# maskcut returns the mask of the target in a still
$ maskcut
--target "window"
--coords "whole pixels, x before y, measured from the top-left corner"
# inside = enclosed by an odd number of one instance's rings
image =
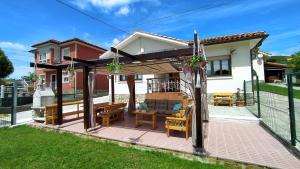
[[[46,75],[42,74],[44,75],[40,74],[42,75],[39,75],[39,83],[42,85],[46,83]]]
[[[62,50],[62,59],[61,59],[63,62],[64,58],[63,57],[66,56],[70,57],[70,48],[63,48]]]
[[[69,83],[69,76],[67,72],[65,72],[64,74],[63,72],[62,78],[62,82],[65,83]]]
[[[127,80],[127,76],[123,75],[119,75],[119,81],[126,81]],[[137,74],[135,74],[135,80],[142,80],[143,79],[143,75]]]
[[[47,60],[46,53],[43,53],[39,55],[39,62],[42,63],[46,63]]]
[[[231,74],[231,61],[230,57],[216,57],[216,59],[208,60],[207,67],[207,75],[208,77],[213,76],[230,76]]]

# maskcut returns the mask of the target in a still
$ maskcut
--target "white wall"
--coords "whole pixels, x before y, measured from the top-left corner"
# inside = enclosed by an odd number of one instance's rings
[[[135,86],[136,90],[136,94],[143,94],[147,93],[147,79],[150,78],[154,78],[154,75],[143,75],[143,77],[142,81],[138,80],[136,81]],[[115,94],[129,94],[128,86],[126,81],[119,81],[119,75],[115,76]],[[109,94],[111,94],[111,79],[109,79]]]
[[[257,59],[253,59],[252,64],[253,62],[253,68],[256,72],[259,78],[259,81],[263,81],[264,83],[265,79],[264,68],[264,63],[263,59],[259,59],[255,58]]]
[[[207,88],[208,86],[208,93],[221,92],[236,92],[238,88],[243,89],[243,81],[246,80],[246,81],[251,80],[251,76],[250,53],[250,45],[249,41],[242,41],[240,42],[229,43],[216,45],[206,46],[205,49],[207,57],[207,58],[216,56],[229,55],[231,49],[235,49],[234,53],[231,56],[232,76],[222,77],[208,77]]]

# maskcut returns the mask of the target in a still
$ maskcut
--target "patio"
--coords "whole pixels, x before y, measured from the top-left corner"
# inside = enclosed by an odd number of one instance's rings
[[[204,146],[208,156],[261,165],[276,168],[300,168],[300,161],[279,142],[257,123],[252,120],[238,120],[236,119],[226,120],[220,117],[216,118],[212,116],[209,123],[204,123],[204,129],[205,133]],[[112,123],[109,127],[98,126],[94,129],[89,131],[88,134],[97,137],[134,144],[187,153],[193,153],[194,149],[192,145],[191,135],[187,141],[185,138],[185,134],[181,132],[172,132],[169,138],[167,137],[164,125],[164,117],[159,117],[157,121],[158,129],[152,130],[151,125],[143,125],[137,128],[135,126],[135,116],[130,114],[125,113],[125,120]],[[83,119],[72,121],[70,121],[63,124],[59,127],[59,130],[83,134],[87,134],[84,128],[84,123]],[[210,114],[221,114],[218,111],[219,107],[210,106]],[[226,109],[235,114],[239,113],[239,112],[237,107],[228,108]],[[33,123],[33,125],[38,126],[54,128],[58,128],[56,126]]]

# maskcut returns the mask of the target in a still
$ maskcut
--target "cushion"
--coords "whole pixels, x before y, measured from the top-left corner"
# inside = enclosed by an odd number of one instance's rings
[[[141,111],[149,111],[148,107],[146,103],[139,103],[139,108],[137,108]]]
[[[147,104],[148,109],[153,110],[155,110],[156,101],[155,100],[147,99],[143,102]]]
[[[176,103],[173,108],[173,112],[178,112],[181,107],[182,107],[182,103]]]
[[[182,102],[178,100],[169,100],[168,103],[168,110],[172,111],[174,107],[175,104],[180,103]]]
[[[167,100],[156,100],[156,103],[155,110],[167,110],[168,103]]]

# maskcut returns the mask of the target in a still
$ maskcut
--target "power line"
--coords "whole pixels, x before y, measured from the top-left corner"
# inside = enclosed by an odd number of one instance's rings
[[[207,5],[197,7],[197,8],[190,9],[182,11],[182,12],[157,18],[148,20],[143,20],[139,22],[135,23],[135,25],[128,26],[129,28],[131,27],[135,27],[141,25],[154,23],[158,23],[164,21],[164,20],[179,16],[193,14],[191,13],[197,12],[202,9],[213,9],[213,8],[222,6],[227,5],[231,3],[232,3],[232,0],[231,2],[225,1],[226,2],[217,3],[211,3]],[[237,0],[233,2],[235,2],[241,1],[242,0]]]
[[[60,0],[55,0],[58,2],[78,12],[90,18],[91,19],[92,19],[105,25],[121,32],[128,34],[131,34],[125,30],[122,29],[108,23],[98,18],[91,15],[76,8],[72,6],[67,3]]]

